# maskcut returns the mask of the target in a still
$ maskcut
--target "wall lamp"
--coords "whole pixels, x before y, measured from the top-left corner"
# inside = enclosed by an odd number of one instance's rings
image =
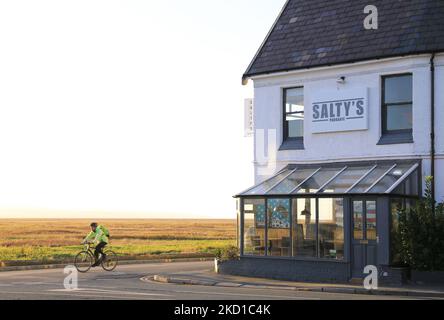
[[[344,76],[342,76],[338,78],[337,81],[338,84],[345,84],[346,81],[346,77]]]

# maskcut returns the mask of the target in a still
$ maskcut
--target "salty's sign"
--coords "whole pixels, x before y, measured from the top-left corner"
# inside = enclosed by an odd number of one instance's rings
[[[361,89],[347,90],[327,91],[315,93],[312,99],[312,133],[317,133],[340,132],[347,131],[368,130],[368,88],[359,88]]]

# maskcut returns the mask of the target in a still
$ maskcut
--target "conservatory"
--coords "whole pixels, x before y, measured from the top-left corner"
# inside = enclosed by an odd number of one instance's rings
[[[398,214],[400,209],[408,209],[421,194],[421,160],[411,161],[389,161],[321,164],[311,165],[289,165],[270,178],[251,188],[237,195],[239,216],[238,233],[241,259],[226,269],[228,273],[243,275],[252,275],[299,281],[314,280],[348,280],[362,277],[366,265],[374,265],[384,271],[384,275],[389,278],[395,276],[392,266],[396,266],[397,248],[396,238],[392,235],[396,232]]]

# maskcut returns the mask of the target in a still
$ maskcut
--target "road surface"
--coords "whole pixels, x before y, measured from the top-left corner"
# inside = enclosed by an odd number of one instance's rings
[[[0,272],[0,300],[20,299],[27,300],[81,300],[85,299],[106,300],[112,299],[147,300],[272,300],[313,300],[336,299],[340,300],[361,299],[405,299],[405,297],[374,296],[309,292],[296,292],[285,290],[278,290],[246,288],[213,287],[164,284],[152,282],[142,282],[140,278],[149,275],[172,273],[177,274],[181,273],[198,272],[211,269],[213,262],[178,262],[169,263],[119,266],[115,272],[109,273],[105,272],[101,269],[96,269],[86,274],[79,274],[79,289],[75,291],[67,291],[64,287],[63,283],[66,276],[62,269],[5,272]]]

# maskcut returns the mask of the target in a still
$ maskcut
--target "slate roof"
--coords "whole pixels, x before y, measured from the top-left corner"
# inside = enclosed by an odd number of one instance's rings
[[[312,67],[316,67],[398,56],[444,51],[444,0],[292,0],[288,0],[281,14],[244,75],[244,79],[256,75],[287,71]],[[363,9],[370,4],[374,5],[378,8],[379,18],[379,30],[366,30],[363,23],[366,16]]]

